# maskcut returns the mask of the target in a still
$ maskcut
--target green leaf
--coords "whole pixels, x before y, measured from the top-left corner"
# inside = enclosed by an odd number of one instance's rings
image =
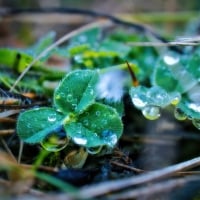
[[[6,65],[6,66],[11,68],[17,71],[18,72],[22,72],[27,66],[29,64],[33,61],[33,57],[25,53],[15,50],[11,49],[1,48],[0,51],[0,64],[2,65]],[[35,62],[37,63],[33,66],[39,66],[42,64],[39,62]]]
[[[80,145],[82,145],[86,147],[95,147],[99,146],[106,145],[113,147],[117,142],[122,133],[123,127],[121,120],[116,110],[109,106],[98,103],[94,103],[96,104],[91,105],[85,112],[81,114],[76,122],[64,125],[68,136],[70,136],[74,142]]]
[[[190,98],[184,97],[180,102],[177,107],[178,108],[189,118],[196,119],[198,119],[199,121],[200,117],[200,103],[198,102],[194,102],[189,99]]]
[[[149,105],[153,106],[164,107],[168,105],[172,102],[177,98],[181,99],[180,98],[180,94],[178,93],[169,93],[165,91],[165,90],[158,86],[154,86],[150,88],[147,88],[143,86],[139,86],[137,87],[132,87],[130,91],[130,95],[132,99],[133,104],[139,109],[143,109],[144,107]]]
[[[79,113],[83,112],[85,109],[95,101],[96,94],[95,87],[96,84],[98,79],[98,74],[96,71],[88,70],[78,70],[71,72],[62,80],[57,88],[54,93],[54,103],[57,108],[62,112],[66,114],[68,114],[72,112]]]
[[[56,111],[52,108],[45,107],[43,108],[38,108],[27,111],[24,112],[20,114],[17,123],[17,132],[21,139],[25,142],[34,144],[43,141],[44,138],[49,134],[57,132],[62,126],[62,121],[64,117],[64,116]]]
[[[167,66],[165,62],[161,59],[160,59],[156,66],[153,76],[153,84],[161,87],[166,90],[166,91],[171,92],[178,90],[181,86],[179,84],[178,80],[173,77],[172,73],[168,67]]]

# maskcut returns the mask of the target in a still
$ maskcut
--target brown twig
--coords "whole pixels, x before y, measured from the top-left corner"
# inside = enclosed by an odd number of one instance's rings
[[[110,181],[92,185],[82,189],[79,193],[80,196],[86,198],[91,198],[95,197],[111,192],[124,189],[128,187],[134,186],[154,181],[164,179],[162,178],[170,177],[180,171],[188,169],[193,168],[200,165],[200,157],[198,157],[193,159],[177,164],[162,169],[147,173],[137,176],[133,176],[129,178],[126,178],[122,180],[118,180]]]
[[[4,136],[11,135],[16,132],[15,131],[14,129],[7,129],[5,130],[0,130],[0,136]]]
[[[65,42],[71,38],[83,32],[96,27],[105,26],[112,24],[109,20],[98,20],[98,21],[91,23],[85,25],[68,33],[59,39],[54,43],[48,47],[37,56],[25,69],[20,75],[15,82],[11,88],[10,91],[13,91],[16,86],[19,82],[25,75],[36,62],[40,60],[43,56],[47,55],[48,53],[59,45]]]
[[[125,164],[117,162],[118,161],[110,161],[111,164],[124,168],[132,171],[137,173],[141,173],[145,171],[140,169],[139,169]]]
[[[131,199],[140,197],[141,199],[145,198],[145,200],[148,196],[148,200],[151,197],[157,196],[158,194],[162,194],[173,190],[177,188],[179,188],[183,186],[187,183],[194,181],[199,181],[199,175],[198,177],[194,176],[190,176],[192,177],[181,178],[173,180],[169,180],[158,183],[153,184],[146,186],[141,187],[137,189],[132,189],[122,193],[112,195],[106,199],[112,200],[119,199],[123,200],[124,199]]]

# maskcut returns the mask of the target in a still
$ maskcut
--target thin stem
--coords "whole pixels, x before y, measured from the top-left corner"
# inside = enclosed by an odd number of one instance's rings
[[[12,152],[3,138],[0,138],[0,140],[5,149],[8,153],[13,159],[15,162],[16,160],[16,159]]]
[[[21,139],[20,142],[19,148],[18,159],[18,163],[22,162],[21,161],[23,151],[24,143]]]
[[[159,42],[129,42],[125,44],[132,46],[151,47],[162,47],[177,46],[199,46],[200,44],[199,42],[179,42],[173,41],[175,42],[169,42],[165,43]]]
[[[142,184],[161,179],[168,177],[169,177],[182,170],[187,170],[185,169],[193,168],[200,165],[200,157],[198,157],[193,159],[177,164],[167,167],[166,168],[143,174],[136,177],[137,176],[135,176],[121,180],[117,180],[105,182],[93,185],[86,188],[83,188],[79,193],[80,196],[86,198],[91,198],[99,196],[112,191],[122,190],[122,189],[133,186]]]
[[[100,20],[102,21],[97,21],[83,26],[77,29],[76,29],[65,35],[59,39],[54,43],[48,47],[37,56],[26,68],[20,75],[15,82],[11,88],[10,91],[13,91],[16,86],[25,75],[37,61],[38,61],[44,56],[59,45],[65,42],[71,38],[85,31],[96,27],[110,25],[111,23],[110,21],[104,20]]]

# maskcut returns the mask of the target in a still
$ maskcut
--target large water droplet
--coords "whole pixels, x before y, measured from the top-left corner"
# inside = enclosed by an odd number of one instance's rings
[[[90,154],[94,154],[92,155],[100,153],[100,151],[101,151],[103,146],[98,146],[100,147],[93,147],[87,148],[87,152]]]
[[[172,105],[176,105],[180,102],[181,98],[181,96],[182,95],[178,94],[176,95],[175,95],[171,102]]]
[[[46,137],[41,143],[42,146],[45,150],[53,152],[61,151],[63,149],[68,145],[69,141],[69,140],[64,132],[60,132],[62,133],[53,133]]]
[[[145,101],[137,95],[134,95],[132,99],[132,101],[135,106],[135,107],[140,108],[146,107],[144,106],[148,103]]]
[[[192,122],[195,127],[200,130],[200,119],[193,119]]]
[[[87,143],[87,139],[81,136],[81,135],[79,136],[73,137],[73,140],[76,144],[81,145],[86,145]]]
[[[172,54],[166,54],[163,59],[164,59],[164,62],[168,65],[174,65],[178,63],[180,59],[178,55],[175,55],[171,53]]]
[[[102,138],[104,141],[108,146],[112,147],[116,144],[118,140],[117,135],[113,132],[109,130],[106,130],[102,132]]]
[[[176,119],[181,121],[187,119],[187,117],[185,113],[181,110],[178,108],[177,107],[174,111],[174,115]]]
[[[48,117],[48,121],[51,122],[55,122],[56,120],[56,114],[50,114]]]
[[[142,110],[142,113],[146,119],[153,120],[155,120],[159,118],[160,116],[160,107],[156,106],[148,105],[149,106],[145,106]]]
[[[200,103],[189,103],[187,104],[189,108],[196,112],[199,112],[200,114]]]

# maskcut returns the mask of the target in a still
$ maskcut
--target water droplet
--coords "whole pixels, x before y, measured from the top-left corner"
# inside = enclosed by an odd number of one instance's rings
[[[77,104],[73,103],[72,106],[75,111],[77,108]]]
[[[155,120],[159,118],[160,116],[160,107],[156,106],[147,105],[149,106],[145,106],[142,110],[142,115],[143,113],[144,117],[150,120]]]
[[[176,119],[181,121],[187,119],[187,117],[183,111],[178,108],[177,107],[174,111],[174,115]]]
[[[73,138],[73,140],[76,144],[81,145],[86,145],[87,143],[87,139],[81,136],[77,136]]]
[[[86,126],[90,125],[89,124],[89,122],[86,118],[84,121],[83,119],[83,124]]]
[[[62,150],[63,149],[68,145],[69,141],[69,140],[64,132],[63,133],[65,134],[57,133],[53,133],[46,137],[41,143],[42,146],[45,150],[53,152],[57,152]]]
[[[200,119],[193,119],[192,122],[195,127],[200,130]]]
[[[142,108],[146,106],[147,102],[142,100],[142,99],[137,96],[139,95],[134,95],[134,98],[133,96],[132,101],[136,108]]]
[[[96,113],[95,113],[97,117],[99,117],[101,113],[99,112],[101,111],[96,111]]]
[[[90,95],[94,95],[94,90],[92,89],[89,90]]]
[[[172,99],[171,103],[172,105],[176,105],[180,102],[181,98],[180,94],[178,94]]]
[[[164,62],[168,65],[174,65],[178,63],[179,61],[180,60],[178,55],[172,54],[166,54],[163,59],[164,59]]]
[[[68,94],[67,96],[67,100],[68,102],[72,102],[73,101],[73,97],[72,94]]]
[[[187,106],[188,104],[188,108],[189,108],[196,112],[200,112],[200,104],[198,103],[188,103]]]
[[[55,122],[56,120],[56,114],[50,114],[48,117],[48,121],[51,122]]]
[[[102,132],[102,138],[104,141],[108,146],[112,147],[116,144],[118,140],[117,135],[113,132],[109,130],[106,130]]]
[[[103,146],[98,146],[100,147],[93,147],[87,148],[87,152],[90,154],[94,154],[92,155],[100,153],[100,151],[101,151]]]

